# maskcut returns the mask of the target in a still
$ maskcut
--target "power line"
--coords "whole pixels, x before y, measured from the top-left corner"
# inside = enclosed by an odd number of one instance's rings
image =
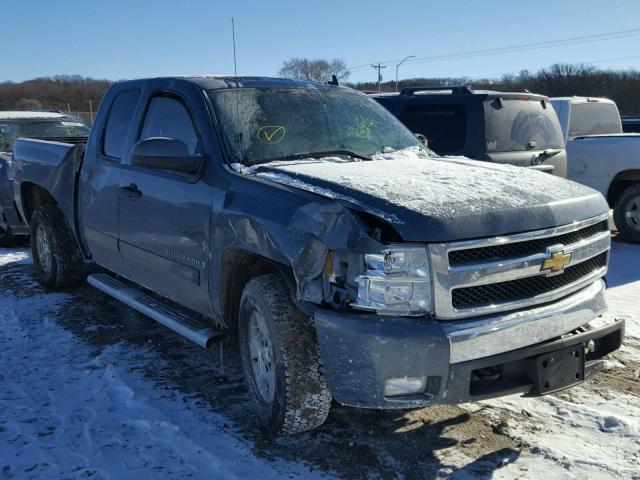
[[[514,53],[524,51],[549,48],[602,41],[626,38],[640,35],[640,29],[628,29],[619,31],[553,40],[535,42],[507,47],[501,47],[448,54],[444,54],[426,57],[417,57],[406,64],[415,64],[442,61],[464,59],[503,53]],[[370,64],[353,66],[350,71],[360,71],[370,67]],[[397,59],[384,62],[378,62],[383,65],[388,65],[397,62]]]
[[[380,85],[382,80],[381,69],[386,68],[388,68],[386,66],[382,66],[380,62],[377,64],[372,64],[371,67],[372,67],[378,71],[377,82],[377,89],[379,93],[380,91]]]

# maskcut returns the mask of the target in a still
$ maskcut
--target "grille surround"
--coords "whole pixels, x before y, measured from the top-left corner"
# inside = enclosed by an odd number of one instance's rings
[[[578,281],[601,269],[606,268],[608,253],[604,252],[590,259],[567,268],[561,274],[552,276],[541,275],[514,280],[478,286],[457,288],[452,290],[452,306],[457,309],[478,307],[490,303],[505,303],[532,297],[560,289]]]
[[[568,297],[597,282],[606,274],[611,240],[607,212],[591,218],[552,228],[508,235],[444,243],[429,244],[430,262],[433,278],[433,301],[435,318],[442,321],[469,319],[529,308],[558,301]],[[531,277],[550,278],[563,275],[567,270],[600,255],[606,253],[602,266],[573,282],[566,282],[559,289],[557,283],[553,283],[551,290],[542,288],[543,293],[514,294],[503,299],[499,294],[496,298],[482,297],[473,301],[459,299],[460,292],[456,293],[457,298],[454,306],[454,290],[516,281]],[[554,253],[559,251],[572,254],[569,263],[562,273],[552,273],[542,270],[544,262]],[[481,252],[483,260],[454,264],[450,264],[450,253],[473,250]],[[499,246],[501,252],[507,252],[504,257],[497,258],[485,253],[497,251],[485,249]],[[516,245],[516,257],[503,248],[507,245]],[[559,282],[560,278],[548,282]],[[530,249],[534,244],[537,250]],[[570,243],[561,243],[560,239]],[[568,270],[570,274],[576,270]]]

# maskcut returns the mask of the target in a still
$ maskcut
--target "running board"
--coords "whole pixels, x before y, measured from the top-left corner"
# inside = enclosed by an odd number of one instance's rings
[[[186,338],[205,348],[209,348],[221,336],[221,332],[184,313],[171,305],[148,294],[142,290],[128,284],[109,274],[100,273],[87,276],[88,283],[105,293],[126,304],[143,314],[148,316]]]

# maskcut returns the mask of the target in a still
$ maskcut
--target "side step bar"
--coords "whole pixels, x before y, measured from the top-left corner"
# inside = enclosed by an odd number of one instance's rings
[[[148,316],[199,345],[208,349],[222,335],[220,331],[200,322],[167,303],[154,297],[135,287],[128,284],[109,274],[101,273],[90,275],[87,279],[88,283],[105,293],[126,304],[143,314]]]

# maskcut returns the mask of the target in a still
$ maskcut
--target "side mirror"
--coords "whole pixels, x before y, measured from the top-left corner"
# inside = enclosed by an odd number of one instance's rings
[[[155,169],[190,174],[197,172],[198,164],[200,159],[200,155],[190,155],[187,145],[183,142],[179,140],[162,137],[153,137],[138,142],[134,145],[132,153],[132,163],[135,165]]]
[[[414,136],[423,144],[427,147],[428,147],[428,140],[426,136],[422,134],[418,133],[414,133]]]

